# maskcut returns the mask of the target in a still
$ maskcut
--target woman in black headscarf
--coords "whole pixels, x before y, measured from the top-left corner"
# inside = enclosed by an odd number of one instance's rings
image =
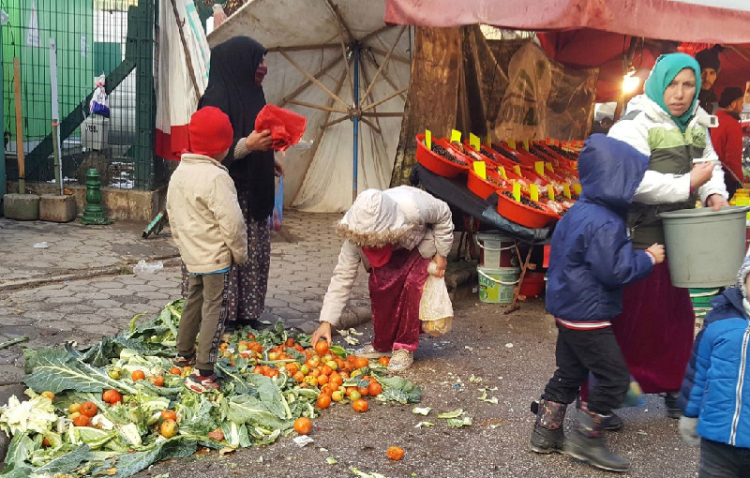
[[[246,36],[237,36],[215,47],[211,52],[209,82],[197,108],[211,106],[219,108],[228,115],[234,130],[234,142],[223,164],[228,168],[237,190],[239,203],[247,225],[249,262],[233,267],[230,276],[226,330],[230,331],[246,325],[257,326],[257,321],[264,308],[270,262],[270,233],[268,219],[274,208],[275,173],[284,174],[271,149],[272,142],[270,131],[256,132],[254,128],[256,117],[266,103],[261,84],[267,72],[265,61],[266,50],[260,43]],[[183,296],[185,292],[186,272],[183,267]]]

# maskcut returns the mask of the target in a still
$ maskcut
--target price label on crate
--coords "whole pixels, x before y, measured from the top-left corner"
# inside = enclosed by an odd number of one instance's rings
[[[475,161],[473,164],[473,169],[474,171],[481,179],[486,180],[486,165],[484,161]]]
[[[526,151],[529,151],[530,148],[529,141],[528,139],[525,139],[522,141],[523,147]]]
[[[481,146],[479,137],[475,135],[472,133],[470,133],[470,146],[474,148],[476,151],[480,151]]]
[[[492,146],[492,138],[491,133],[488,133],[486,139],[486,145],[491,148]]]
[[[516,145],[515,140],[512,139],[508,139],[507,141],[508,145],[510,148],[515,150],[516,149]]]
[[[507,175],[505,169],[503,166],[499,166],[498,169],[498,171],[501,176],[504,180],[508,180]]]
[[[520,203],[521,193],[521,187],[520,183],[515,182],[513,185],[513,195],[516,201]]]
[[[548,194],[550,200],[553,201],[555,200],[555,193],[554,188],[552,184],[550,184],[547,186],[547,190]]]
[[[460,143],[462,134],[461,132],[454,129],[453,129],[451,133],[451,138],[450,142],[453,143]]]
[[[545,163],[545,167],[549,172],[554,173],[554,169],[551,163]]]
[[[432,149],[432,134],[430,130],[426,130],[425,133],[425,145],[429,151]]]
[[[522,176],[521,170],[520,167],[521,166],[515,165],[513,167],[514,172],[519,176]]]
[[[582,186],[578,183],[577,183],[573,185],[573,191],[576,193],[574,194],[580,195],[582,191]]]
[[[537,174],[541,176],[545,176],[545,172],[544,163],[541,161],[536,161],[535,164],[535,170]]]
[[[533,201],[538,202],[539,200],[539,189],[538,185],[532,183],[529,187],[530,191],[530,197]]]
[[[571,193],[569,184],[565,183],[564,185],[563,183],[563,188],[564,196],[568,198],[569,199],[571,199]]]

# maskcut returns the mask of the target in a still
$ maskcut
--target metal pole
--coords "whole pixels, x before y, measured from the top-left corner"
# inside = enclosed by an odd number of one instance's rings
[[[2,144],[0,146],[0,201],[1,203],[6,192],[6,183],[7,179],[6,175],[5,154],[5,146],[4,142],[5,138],[4,121],[4,90],[2,82],[3,82],[4,76],[3,66],[4,64],[2,60],[3,56],[2,37],[2,25],[0,22],[0,140],[2,140]]]
[[[359,144],[358,140],[359,128],[359,79],[360,57],[360,44],[354,44],[353,51],[354,89],[354,104],[355,114],[353,118],[353,182],[352,199],[353,201],[357,198],[358,182],[358,148]]]
[[[61,147],[58,131],[60,115],[59,110],[59,96],[58,91],[57,68],[56,43],[55,39],[50,38],[49,43],[50,67],[51,103],[52,120],[51,123],[52,130],[53,152],[55,181],[61,196],[64,194],[63,187],[62,164],[60,155]]]

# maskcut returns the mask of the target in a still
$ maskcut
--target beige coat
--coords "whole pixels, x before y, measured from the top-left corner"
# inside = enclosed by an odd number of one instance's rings
[[[453,222],[449,207],[446,203],[419,189],[407,186],[402,186],[383,191],[369,190],[363,192],[341,221],[338,229],[346,239],[342,247],[329,287],[325,296],[319,319],[336,327],[340,322],[340,317],[348,299],[360,264],[369,270],[370,266],[364,255],[360,246],[379,246],[385,243],[396,243],[401,247],[409,250],[418,249],[422,257],[431,259],[436,253],[447,257],[451,250],[453,241]]]
[[[194,154],[184,154],[179,165],[171,177],[167,195],[167,208],[172,234],[188,271],[192,273],[209,273],[224,269],[234,264],[241,264],[248,260],[248,247],[246,227],[238,202],[235,186],[226,168],[210,157]]]

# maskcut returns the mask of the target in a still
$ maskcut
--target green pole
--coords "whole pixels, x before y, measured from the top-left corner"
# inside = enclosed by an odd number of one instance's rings
[[[0,147],[0,204],[6,192],[6,183],[7,179],[6,175],[5,152],[4,140],[5,136],[4,124],[4,111],[5,105],[4,100],[3,87],[4,75],[2,57],[3,59],[2,30],[2,24],[0,24],[0,140],[4,141]]]

